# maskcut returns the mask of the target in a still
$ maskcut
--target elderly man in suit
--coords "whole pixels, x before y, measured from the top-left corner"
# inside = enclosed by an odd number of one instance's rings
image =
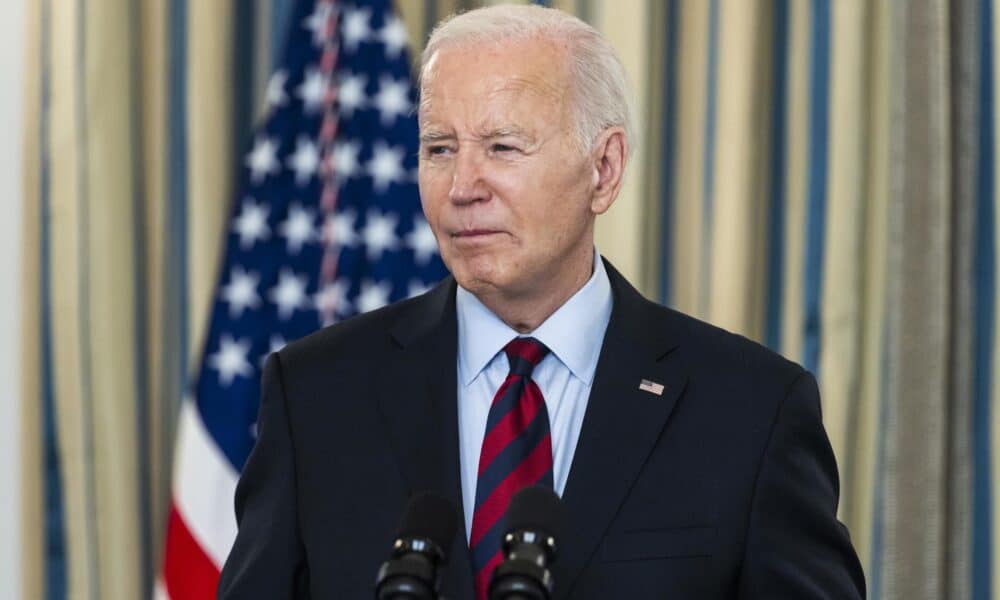
[[[845,528],[836,520],[839,476],[822,422],[816,381],[802,368],[754,343],[645,300],[594,248],[594,220],[611,207],[619,192],[636,128],[622,65],[605,39],[590,26],[557,10],[528,6],[495,6],[452,17],[437,27],[424,52],[421,68],[419,184],[423,208],[452,276],[428,293],[325,329],[272,355],[265,368],[259,439],[238,485],[239,535],[220,582],[221,598],[369,598],[376,569],[387,553],[400,512],[411,494],[429,489],[452,499],[464,518],[443,577],[443,592],[450,598],[485,598],[491,570],[499,563],[505,510],[513,494],[527,485],[550,485],[562,498],[571,525],[553,570],[558,598],[864,598],[864,577]]]

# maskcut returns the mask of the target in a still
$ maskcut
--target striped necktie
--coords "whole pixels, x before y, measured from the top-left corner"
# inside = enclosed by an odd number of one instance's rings
[[[477,600],[486,600],[490,578],[494,569],[502,560],[502,538],[505,532],[505,514],[512,497],[523,488],[534,485],[543,485],[553,488],[553,463],[549,419],[541,390],[530,377],[533,370],[550,350],[535,338],[515,338],[503,348],[510,362],[510,372],[494,397],[489,413],[479,463],[475,502],[470,540]]]

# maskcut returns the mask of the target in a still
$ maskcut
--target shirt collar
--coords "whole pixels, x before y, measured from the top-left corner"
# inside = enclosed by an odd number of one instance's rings
[[[592,275],[586,284],[535,330],[525,335],[534,337],[547,346],[558,359],[579,379],[588,385],[592,382],[612,307],[612,294],[610,284],[603,262],[595,249]],[[470,292],[458,285],[456,296],[456,305],[459,333],[459,352],[458,373],[463,386],[469,385],[510,340],[521,335],[502,321]]]

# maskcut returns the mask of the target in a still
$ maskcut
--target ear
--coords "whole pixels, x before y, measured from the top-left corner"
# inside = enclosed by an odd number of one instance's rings
[[[615,201],[622,184],[625,165],[628,152],[628,145],[623,128],[619,127],[610,127],[602,132],[595,141],[592,152],[593,168],[594,190],[591,202],[591,210],[596,216],[605,213]]]

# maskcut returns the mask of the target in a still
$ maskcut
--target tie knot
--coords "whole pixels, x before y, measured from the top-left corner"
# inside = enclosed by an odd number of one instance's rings
[[[509,360],[511,373],[528,378],[534,369],[549,352],[548,348],[535,338],[527,337],[519,337],[514,339],[505,346],[504,350]]]

